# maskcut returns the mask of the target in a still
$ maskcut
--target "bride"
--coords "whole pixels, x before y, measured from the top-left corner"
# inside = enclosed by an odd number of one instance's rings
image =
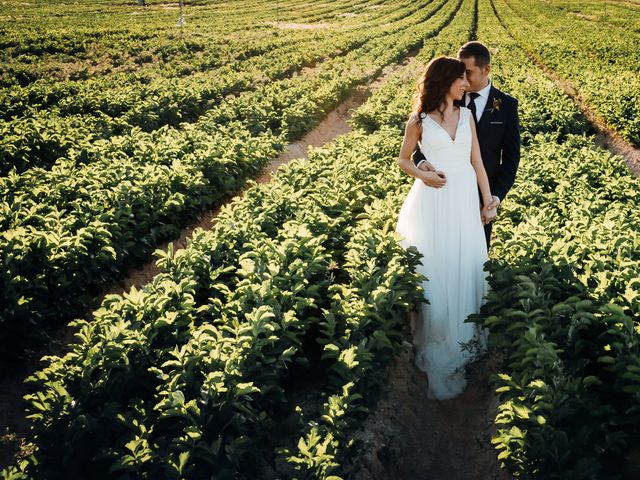
[[[488,330],[465,320],[470,314],[479,312],[489,287],[482,267],[488,258],[483,223],[489,223],[498,214],[492,204],[492,197],[477,138],[475,122],[470,110],[459,105],[468,85],[465,72],[465,64],[455,58],[439,57],[429,62],[418,82],[413,111],[408,120],[398,162],[401,170],[416,178],[400,210],[396,231],[401,234],[403,247],[415,246],[422,255],[422,264],[417,270],[428,278],[422,285],[427,303],[423,303],[413,336],[417,366],[428,375],[428,398],[445,399],[455,397],[467,387],[464,368],[474,354],[486,351]],[[435,171],[419,171],[410,158],[417,142],[427,161],[435,167]],[[481,208],[478,187],[485,207]]]

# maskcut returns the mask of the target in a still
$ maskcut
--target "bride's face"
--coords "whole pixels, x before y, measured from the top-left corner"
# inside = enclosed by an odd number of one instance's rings
[[[466,77],[466,73],[463,73],[463,75],[455,79],[450,88],[448,94],[451,98],[456,100],[460,100],[464,97],[465,92],[470,86],[470,85]]]

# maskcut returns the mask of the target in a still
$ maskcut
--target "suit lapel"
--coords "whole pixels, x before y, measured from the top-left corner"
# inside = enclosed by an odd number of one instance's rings
[[[490,89],[488,99],[486,105],[484,109],[481,117],[478,123],[478,129],[484,129],[484,127],[490,123],[489,118],[492,112],[493,108],[493,101],[495,97],[496,88],[492,85]]]

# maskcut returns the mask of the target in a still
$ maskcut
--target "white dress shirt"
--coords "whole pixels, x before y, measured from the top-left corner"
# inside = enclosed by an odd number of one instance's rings
[[[476,112],[476,116],[478,123],[487,104],[489,94],[491,87],[491,81],[490,78],[488,84],[483,88],[477,92],[479,95],[475,100]],[[469,91],[465,95],[465,106],[469,106],[468,105],[470,101]]]

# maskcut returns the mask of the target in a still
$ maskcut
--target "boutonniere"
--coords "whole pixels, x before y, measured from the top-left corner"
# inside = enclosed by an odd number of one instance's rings
[[[501,106],[501,99],[497,98],[494,98],[493,101],[493,109],[497,111],[499,111]]]

